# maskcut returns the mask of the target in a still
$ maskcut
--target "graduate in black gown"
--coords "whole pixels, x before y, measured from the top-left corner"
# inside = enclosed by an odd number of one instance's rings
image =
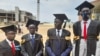
[[[62,23],[63,25],[64,20],[68,20],[68,19],[65,14],[54,14],[55,18],[56,17],[54,21],[55,28],[52,28],[48,30],[47,34],[49,38],[46,42],[45,46],[46,44],[45,48],[46,52],[46,56],[70,56],[70,53],[72,49],[72,45],[70,39],[70,32],[68,30],[64,29],[66,24],[66,22],[63,29],[62,27]]]
[[[0,42],[0,56],[22,56],[21,53],[21,49],[19,41],[15,40],[15,38],[17,31],[17,27],[14,25],[8,25],[10,26],[1,27],[0,29],[4,31],[5,33],[6,39],[4,39],[4,40]]]
[[[98,40],[97,36],[99,36],[99,33],[100,25],[98,21],[91,20],[91,12],[92,14],[91,9],[95,6],[93,5],[87,1],[84,1],[83,3],[79,5],[79,6],[75,9],[79,11],[80,10],[82,18],[82,20],[75,23],[74,22],[73,28],[73,32],[75,36],[74,38],[76,47],[75,48],[75,56],[95,56],[96,48],[97,38]]]
[[[22,36],[22,46],[21,44],[22,51],[21,51],[23,55],[24,56],[43,56],[43,46],[42,39],[42,35],[41,35],[37,33],[39,22],[40,24],[40,21],[29,19],[26,25],[26,26],[29,31],[30,32]]]

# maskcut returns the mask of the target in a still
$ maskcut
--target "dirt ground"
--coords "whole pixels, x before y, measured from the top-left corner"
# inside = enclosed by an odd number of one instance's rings
[[[43,43],[45,43],[45,41],[46,41],[48,37],[47,36],[47,30],[54,27],[53,24],[40,24],[38,28],[39,28],[38,33],[42,35],[43,37]],[[16,38],[15,39],[19,41],[20,42],[21,42],[21,38],[23,35],[28,33],[28,31],[26,27],[25,28],[25,24],[20,28],[22,28],[23,34],[16,34]],[[4,40],[6,37],[3,31],[1,29],[0,31],[0,41]],[[70,28],[66,27],[66,29],[70,31],[72,33],[72,29],[73,28]],[[73,33],[71,36],[72,39]]]
[[[52,24],[40,24],[38,28],[39,28],[38,33],[42,35],[43,37],[43,41],[45,47],[45,41],[48,39],[47,34],[47,30],[54,27],[54,25]],[[22,28],[23,34],[16,34],[16,38],[15,39],[19,41],[20,42],[21,42],[21,38],[23,35],[28,33],[28,31],[26,27],[25,28],[25,24],[20,28]],[[1,29],[0,31],[0,41],[4,40],[6,38],[5,34]],[[66,27],[65,29],[69,30],[71,33],[71,37],[70,35],[71,39],[71,41],[73,36],[72,29],[73,28],[70,28]],[[70,55],[72,56],[72,54]]]

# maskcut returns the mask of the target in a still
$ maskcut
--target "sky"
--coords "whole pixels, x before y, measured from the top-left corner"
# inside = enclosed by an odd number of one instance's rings
[[[53,14],[62,13],[66,14],[69,19],[73,22],[77,21],[78,20],[77,17],[78,19],[77,14],[77,10],[74,9],[84,1],[86,0],[41,0],[40,1],[40,16],[39,20],[42,22],[53,22],[55,17],[54,18]],[[0,9],[9,10],[15,10],[15,6],[19,7],[20,10],[22,10],[30,12],[35,16],[37,16],[37,0],[0,0]],[[87,0],[88,1],[90,2],[93,1],[95,0]]]

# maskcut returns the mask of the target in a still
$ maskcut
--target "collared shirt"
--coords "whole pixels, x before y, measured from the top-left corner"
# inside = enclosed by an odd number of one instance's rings
[[[6,39],[6,40],[10,47],[12,47],[12,45],[10,40]],[[12,41],[13,43],[15,42],[13,41]],[[15,44],[14,45],[15,47]]]
[[[30,36],[31,40],[33,36],[35,39],[35,33],[34,35],[30,34]]]
[[[84,33],[84,21],[82,19],[81,24],[81,32],[82,30],[81,35],[83,36],[84,35],[83,31]],[[87,24],[86,22],[86,30],[88,30],[89,25],[91,21],[90,18],[87,22],[86,20]]]
[[[61,37],[62,33],[62,29],[59,30],[59,34]],[[58,36],[58,30],[56,28],[56,36]]]

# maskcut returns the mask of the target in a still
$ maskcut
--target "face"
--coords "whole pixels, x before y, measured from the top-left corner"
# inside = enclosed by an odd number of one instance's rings
[[[91,13],[90,9],[86,7],[85,7],[81,10],[81,14],[83,18],[83,20],[87,21],[90,17]]]
[[[8,40],[13,41],[15,38],[16,32],[12,31],[7,31],[9,32],[6,32],[7,39],[10,39]]]
[[[80,15],[78,15],[79,21],[83,20],[82,19],[82,16]]]
[[[55,24],[55,28],[61,28],[63,22],[61,20],[57,19],[55,19],[54,24]]]
[[[36,26],[33,24],[32,24],[28,26],[28,29],[31,34],[34,34],[36,30]]]
[[[80,11],[78,14],[78,18],[80,22],[82,20],[82,16]]]

